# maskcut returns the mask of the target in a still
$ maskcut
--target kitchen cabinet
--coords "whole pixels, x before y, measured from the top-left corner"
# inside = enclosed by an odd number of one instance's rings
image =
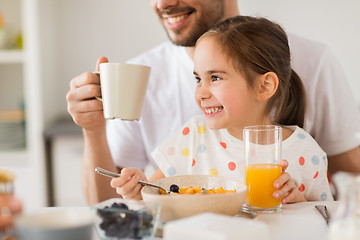
[[[55,136],[52,140],[51,154],[47,151],[48,139],[44,135],[45,130],[51,129],[54,123],[59,119],[70,116],[67,112],[65,96],[69,88],[69,83],[71,79],[82,72],[93,71],[96,59],[101,56],[106,56],[112,61],[122,62],[154,46],[167,39],[166,35],[149,5],[131,0],[111,0],[107,1],[89,0],[0,0],[0,11],[4,17],[4,24],[11,23],[15,30],[22,33],[23,49],[0,49],[0,111],[6,109],[19,109],[24,111],[24,143],[22,147],[0,150],[0,167],[12,170],[18,177],[15,182],[17,194],[23,199],[25,208],[30,210],[37,207],[55,204],[68,205],[75,205],[82,204],[81,191],[76,192],[76,198],[64,200],[59,194],[64,194],[65,186],[78,189],[78,175],[80,171],[80,155],[67,149],[66,141],[61,141],[65,136]],[[62,169],[71,159],[76,159],[73,168],[76,172],[68,173]],[[69,140],[75,137],[74,141],[79,141],[78,136],[66,136]],[[65,161],[56,168],[54,161]],[[144,41],[144,36],[155,36]],[[68,182],[65,178],[73,179]],[[142,19],[147,19],[145,24]]]
[[[5,151],[26,152],[25,143],[26,134],[25,125],[25,111],[24,107],[25,97],[24,85],[26,80],[24,77],[25,67],[25,55],[26,49],[21,46],[16,44],[16,39],[22,36],[21,0],[9,1],[1,0],[0,3],[0,87],[0,154]]]
[[[15,182],[15,193],[23,200],[25,209],[26,210],[38,207],[46,206],[47,202],[44,157],[42,131],[43,127],[42,112],[42,102],[40,68],[39,34],[38,13],[38,0],[0,0],[0,12],[2,16],[3,27],[7,32],[5,36],[11,40],[16,41],[18,38],[18,43],[3,44],[0,50],[0,167],[8,169],[12,171],[18,176]],[[22,46],[19,39],[22,39]]]
[[[48,202],[50,206],[59,206],[63,207],[70,206],[85,206],[86,203],[82,193],[81,184],[81,169],[83,158],[83,151],[84,145],[81,130],[82,129],[74,124],[71,119],[66,118],[57,121],[47,129],[44,132],[46,153],[48,187],[49,197]]]
[[[54,206],[86,206],[86,203],[82,193],[81,184],[81,168],[83,157],[83,142],[82,135],[80,134],[77,136],[61,135],[54,138],[52,144],[52,158],[53,186]]]

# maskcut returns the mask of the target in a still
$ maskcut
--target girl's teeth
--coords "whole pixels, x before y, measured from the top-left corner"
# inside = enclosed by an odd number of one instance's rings
[[[205,111],[207,113],[215,113],[220,111],[221,109],[222,111],[222,107],[216,107],[214,108],[206,108]]]
[[[174,18],[169,18],[167,19],[170,24],[174,24],[179,22],[182,21],[185,17],[185,15],[180,15],[182,16],[172,17]]]

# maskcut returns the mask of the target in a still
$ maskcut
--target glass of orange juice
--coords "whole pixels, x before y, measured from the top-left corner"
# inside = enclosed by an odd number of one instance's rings
[[[280,126],[272,125],[259,125],[255,126],[251,126],[243,128],[243,133],[245,149],[245,160],[246,164],[245,173],[246,184],[248,189],[247,198],[247,206],[254,210],[261,212],[276,212],[281,211],[281,199],[274,199],[273,194],[276,190],[273,185],[275,180],[282,174],[282,168],[279,164],[281,157],[282,135],[282,129]]]

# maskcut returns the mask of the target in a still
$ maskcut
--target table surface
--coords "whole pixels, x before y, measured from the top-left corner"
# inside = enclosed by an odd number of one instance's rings
[[[328,234],[329,228],[322,216],[315,207],[315,205],[326,205],[331,217],[340,203],[335,201],[333,202],[306,202],[283,205],[281,212],[268,214],[260,214],[251,221],[266,223],[269,228],[270,235],[269,240],[289,240],[287,239],[298,240],[312,239],[321,240],[328,240]],[[94,232],[93,240],[98,240],[97,236]],[[155,238],[156,240],[160,240],[162,238]]]
[[[315,207],[315,205],[323,205],[327,206],[330,216],[333,216],[339,203],[335,201],[333,202],[307,202],[291,204],[286,204],[282,207],[282,211],[280,213],[270,214],[261,214],[253,220],[266,223],[269,227],[270,233],[270,239],[283,240],[287,239],[298,240],[310,239],[323,240],[328,240],[328,226],[322,216]]]
[[[339,204],[336,200],[332,202],[306,202],[283,205],[281,212],[268,214],[260,214],[255,218],[250,221],[252,221],[265,223],[268,227],[269,231],[269,240],[303,240],[307,239],[328,240],[328,236],[329,228],[321,214],[316,210],[315,205],[326,205],[331,216],[333,216]],[[100,240],[94,228],[92,240]],[[68,208],[66,207],[50,207],[54,210],[61,208]],[[161,240],[161,238],[155,238],[155,240]],[[48,207],[41,210],[49,209]]]

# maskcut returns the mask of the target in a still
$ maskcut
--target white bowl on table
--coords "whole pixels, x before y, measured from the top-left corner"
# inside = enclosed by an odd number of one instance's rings
[[[91,239],[93,231],[92,229],[94,218],[89,208],[77,208],[44,208],[30,214],[25,214],[16,219],[15,224],[15,233],[18,238],[22,240],[61,240],[65,239],[70,240],[87,239]]]
[[[227,215],[235,215],[239,213],[246,197],[247,189],[245,184],[241,181],[219,176],[201,175],[183,175],[164,178],[153,183],[159,185],[168,190],[172,184],[177,184],[180,188],[185,187],[201,187],[207,189],[215,188],[216,189],[222,187],[226,190],[237,190],[233,193],[205,194],[160,194],[158,189],[148,186],[144,186],[141,192],[143,198],[145,202],[159,202],[161,205],[160,221],[164,222],[187,217],[202,213],[209,212]]]

